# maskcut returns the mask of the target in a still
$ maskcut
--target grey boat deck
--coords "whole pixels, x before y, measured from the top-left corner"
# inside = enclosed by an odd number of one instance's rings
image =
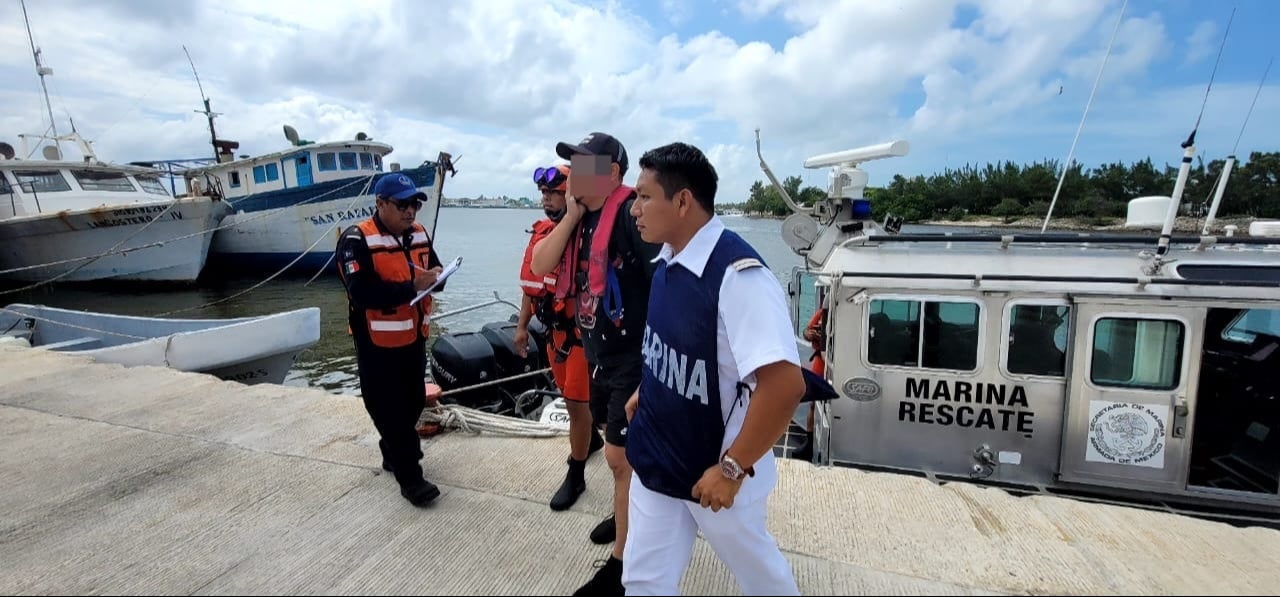
[[[312,389],[228,383],[214,377],[153,367],[125,368],[49,351],[0,346],[0,511],[0,593],[294,594],[569,594],[590,576],[592,560],[606,556],[608,547],[590,544],[586,534],[608,512],[609,482],[602,457],[588,464],[588,491],[571,511],[552,513],[545,503],[563,476],[567,440],[476,436],[455,432],[424,442],[424,468],[444,492],[433,508],[415,509],[400,497],[393,480],[379,468],[375,435],[359,400]],[[835,469],[782,459],[779,485],[770,502],[770,524],[805,594],[974,594],[983,593],[1124,594],[1274,593],[1280,585],[1280,531],[1245,528],[1165,513],[1047,496],[1014,497],[1002,491],[963,484],[938,485],[910,476]],[[737,586],[701,539],[681,588],[688,594],[738,594]]]

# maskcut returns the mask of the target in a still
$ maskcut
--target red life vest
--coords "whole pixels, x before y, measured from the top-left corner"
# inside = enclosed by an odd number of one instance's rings
[[[524,294],[532,298],[539,298],[556,293],[558,268],[540,277],[533,273],[531,267],[535,245],[554,230],[556,223],[549,219],[543,219],[534,223],[530,240],[525,252],[520,274],[520,286]]]
[[[411,239],[407,254],[396,236],[382,233],[372,217],[358,225],[371,255],[375,273],[383,280],[389,282],[410,282],[414,278],[410,262],[429,270],[430,242],[424,227],[417,222],[413,223]],[[375,346],[393,348],[406,346],[421,338],[429,338],[430,328],[429,318],[433,298],[429,294],[412,307],[407,302],[390,309],[365,309],[365,315],[370,339]]]
[[[633,188],[626,185],[620,185],[606,198],[599,221],[592,236],[590,250],[588,257],[588,291],[591,296],[603,297],[606,291],[607,276],[609,263],[608,254],[611,235],[618,212],[629,196],[634,192]],[[556,286],[556,298],[562,299],[569,295],[578,269],[578,239],[581,233],[581,221],[572,242],[568,243],[559,270],[560,274]]]

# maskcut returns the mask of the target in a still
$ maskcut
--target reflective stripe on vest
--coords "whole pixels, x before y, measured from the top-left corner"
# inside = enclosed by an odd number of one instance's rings
[[[369,249],[376,274],[382,280],[395,283],[412,281],[414,276],[410,263],[416,264],[423,269],[429,269],[430,245],[425,229],[415,221],[407,251],[396,236],[382,233],[373,218],[361,222],[358,226]],[[370,339],[375,346],[390,348],[402,347],[429,336],[432,298],[430,294],[413,307],[406,303],[390,309],[366,309],[365,313]]]

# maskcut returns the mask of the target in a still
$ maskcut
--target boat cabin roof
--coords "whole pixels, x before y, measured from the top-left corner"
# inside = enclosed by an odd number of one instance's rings
[[[310,143],[271,153],[208,166],[188,169],[184,173],[188,178],[202,176],[207,173],[216,173],[228,170],[233,170],[262,163],[275,162],[297,154],[310,152],[343,151],[368,152],[380,156],[385,156],[393,151],[393,147],[385,143],[370,141],[329,141],[331,142]]]
[[[1020,234],[912,234],[888,235],[875,233],[849,241],[833,251],[821,269],[825,276],[842,275],[846,286],[883,286],[919,289],[955,289],[1151,296],[1169,296],[1280,299],[1280,239],[1241,237],[1176,237],[1162,260],[1157,260],[1157,237],[1136,235]]]

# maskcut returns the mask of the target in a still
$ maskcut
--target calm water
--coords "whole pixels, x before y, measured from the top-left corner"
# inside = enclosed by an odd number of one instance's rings
[[[462,255],[463,268],[449,279],[447,290],[437,296],[437,314],[492,300],[495,290],[502,299],[518,304],[521,296],[516,280],[528,237],[528,227],[543,214],[540,210],[442,208],[435,242],[443,262]],[[175,314],[170,317],[217,318],[259,315],[310,306],[321,308],[321,341],[301,354],[286,383],[290,385],[319,387],[336,393],[355,393],[358,389],[353,345],[346,331],[346,297],[336,273],[328,273],[307,284],[314,270],[287,273],[243,295],[213,306]],[[0,305],[19,302],[130,315],[152,316],[177,309],[191,308],[230,297],[261,282],[268,274],[202,281],[197,287],[166,290],[119,287],[46,287],[22,293],[0,296]],[[760,252],[784,286],[790,269],[802,262],[780,239],[781,220],[724,217],[724,224],[744,237]],[[508,320],[516,311],[510,306],[499,304],[436,321],[434,333],[473,331],[488,322]]]

